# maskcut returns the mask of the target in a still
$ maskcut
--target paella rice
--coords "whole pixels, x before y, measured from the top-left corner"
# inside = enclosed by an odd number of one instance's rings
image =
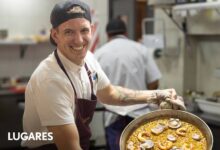
[[[126,150],[143,150],[147,149],[158,150],[206,150],[207,145],[207,141],[205,137],[201,131],[194,125],[190,123],[174,118],[163,118],[159,120],[154,120],[140,126],[135,130],[132,132],[128,139],[126,144],[128,145],[129,144],[132,148],[127,147]],[[170,120],[174,120],[175,119],[182,125],[178,125],[177,124],[178,128],[171,128],[169,125]],[[148,143],[144,143],[143,139],[146,139],[146,141],[153,141],[153,146],[151,142],[151,147],[143,148],[142,144],[143,145],[145,145]],[[158,133],[160,134],[155,134],[155,132],[151,132],[156,130],[157,128],[160,132],[161,130],[163,131]]]

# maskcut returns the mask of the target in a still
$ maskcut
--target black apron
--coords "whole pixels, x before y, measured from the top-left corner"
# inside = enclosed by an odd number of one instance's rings
[[[89,125],[92,120],[92,119],[95,109],[97,101],[97,99],[94,93],[93,88],[93,84],[91,74],[91,72],[88,67],[86,63],[85,64],[85,68],[87,72],[89,79],[91,87],[91,100],[77,98],[77,94],[74,85],[71,80],[62,63],[57,53],[57,50],[55,50],[54,53],[56,59],[59,66],[65,74],[69,80],[72,86],[75,96],[75,113],[74,111],[75,116],[75,120],[76,124],[79,134],[80,141],[80,145],[83,150],[89,150],[90,145],[90,141],[89,140],[91,136],[91,131]],[[40,147],[33,149],[34,150],[57,150],[56,145],[54,144],[47,144],[49,145],[44,145]]]

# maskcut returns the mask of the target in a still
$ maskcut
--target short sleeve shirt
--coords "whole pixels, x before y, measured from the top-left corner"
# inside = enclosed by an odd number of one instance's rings
[[[47,132],[46,126],[62,125],[67,124],[74,123],[75,97],[73,89],[70,82],[66,76],[57,63],[53,52],[46,59],[41,62],[32,75],[30,80],[27,86],[25,94],[25,109],[23,119],[23,127],[25,132]],[[84,66],[79,66],[75,64],[70,61],[58,50],[58,54],[70,78],[74,85],[77,94],[77,98],[91,99],[91,88],[89,79],[88,75]],[[104,88],[110,84],[108,79],[98,63],[91,52],[87,52],[85,59],[86,64],[87,64],[89,69],[92,73],[92,80],[95,94],[99,90]],[[23,141],[22,146],[35,147],[46,144],[44,141]]]
[[[127,39],[125,36],[119,35],[103,46],[95,52],[95,56],[99,62],[102,68],[103,69],[113,85],[117,85],[125,87],[136,90],[147,90],[147,84],[155,81],[161,78],[161,74],[153,58],[152,54],[149,49],[148,49],[143,45],[134,41]],[[125,115],[130,112],[146,106],[146,104],[139,104],[141,105],[123,106],[124,107],[119,106],[115,106],[105,105],[107,109],[121,115]]]
[[[121,36],[121,37],[113,39],[95,52],[95,56],[99,62],[102,68],[110,80],[112,84],[118,85],[133,89],[140,90],[147,90],[146,83],[150,83],[161,78],[161,74],[154,60],[152,55],[149,50],[143,45],[134,41],[128,39],[123,36]]]

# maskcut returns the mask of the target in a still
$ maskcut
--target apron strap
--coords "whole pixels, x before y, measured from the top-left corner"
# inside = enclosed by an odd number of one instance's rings
[[[89,79],[91,87],[91,94],[94,95],[96,94],[94,94],[93,85],[92,78],[92,74],[88,67],[86,63],[85,64],[85,68],[87,72]]]
[[[75,97],[76,98],[77,98],[77,94],[74,86],[70,78],[63,65],[57,53],[57,48],[54,52],[56,59],[58,63],[58,64],[68,78],[71,84],[74,91]]]
[[[60,59],[57,52],[57,48],[54,52],[55,56],[56,59],[58,64],[68,78],[73,88],[76,99],[77,98],[77,94],[74,86],[65,68],[63,65],[63,64]],[[94,95],[96,94],[94,94],[93,85],[92,78],[92,74],[88,67],[86,63],[85,62],[85,67],[87,74],[89,78],[91,89],[91,99],[93,100],[94,99]]]

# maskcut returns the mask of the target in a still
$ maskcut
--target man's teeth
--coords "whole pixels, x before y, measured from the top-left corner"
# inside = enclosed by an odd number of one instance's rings
[[[83,49],[83,46],[79,46],[81,47],[72,47],[73,49],[79,51]]]

